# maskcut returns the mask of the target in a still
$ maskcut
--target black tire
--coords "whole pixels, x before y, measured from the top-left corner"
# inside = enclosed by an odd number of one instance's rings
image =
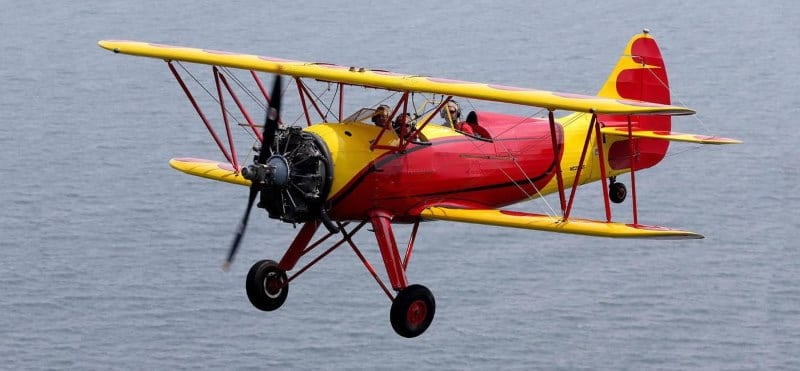
[[[278,265],[275,261],[269,260],[263,260],[254,264],[249,271],[246,281],[246,289],[248,297],[253,306],[263,311],[272,311],[277,309],[283,304],[287,297],[288,293],[288,279],[285,271],[278,269]]]
[[[424,286],[415,284],[407,287],[399,292],[392,303],[390,314],[390,320],[393,328],[398,335],[408,338],[412,338],[421,335],[429,326],[434,318],[435,310],[435,301],[432,293]]]
[[[609,185],[609,197],[611,201],[618,204],[623,202],[626,198],[627,192],[626,186],[622,183],[615,182]]]

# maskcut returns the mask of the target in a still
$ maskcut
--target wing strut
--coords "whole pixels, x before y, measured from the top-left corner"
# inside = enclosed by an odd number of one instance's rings
[[[606,167],[605,152],[603,149],[603,137],[597,115],[593,114],[588,128],[569,198],[565,207],[565,191],[560,163],[560,161],[556,161],[558,188],[564,220],[568,220],[570,215],[578,185],[580,184],[580,179],[593,131],[598,151],[598,160],[601,173],[600,178],[603,192],[606,221],[612,223],[612,215],[609,195],[608,180],[608,175]],[[633,140],[633,131],[631,115],[627,115],[627,134],[631,156],[630,171],[631,176],[633,225],[638,225],[638,207],[637,202],[635,173],[637,153],[635,143]],[[549,114],[551,135],[554,151],[558,155],[557,141],[555,137],[555,123],[552,110]]]
[[[410,143],[414,142],[422,131],[430,122],[440,111],[444,107],[448,104],[448,103],[453,97],[452,95],[448,96],[436,107],[422,124],[410,133],[404,147],[400,150],[404,150],[406,146]]]
[[[390,146],[377,144],[387,130],[393,130],[392,126],[393,118],[394,118],[402,105],[403,111],[401,118],[405,124],[405,115],[407,108],[407,103],[409,96],[409,92],[405,92],[399,100],[397,104],[388,117],[387,121],[375,139],[370,146],[370,150],[373,151],[376,149],[395,150],[400,150],[405,148],[405,144],[404,131],[405,125],[401,125],[400,132],[398,133],[399,141],[397,146]]]
[[[305,96],[310,101],[320,117],[324,122],[328,122],[326,116],[318,106],[316,101],[305,85],[299,77],[296,77],[295,79],[298,90],[306,119],[307,121],[307,125],[311,127],[312,123],[308,111],[308,107],[306,103]]]
[[[338,84],[339,90],[339,113],[337,121],[341,122],[344,118],[343,114],[344,104],[344,86],[343,82]]]
[[[221,77],[218,67],[213,65],[212,69],[215,80],[216,89],[218,94],[218,98],[222,116],[225,127],[231,154],[231,158],[234,169],[238,170],[240,168],[238,162],[238,156],[236,152],[232,134],[230,128],[230,126],[222,92],[222,87],[220,83]],[[250,121],[250,125],[254,130],[255,126]],[[225,83],[227,87],[227,82],[225,82]]]
[[[264,97],[267,104],[267,105],[271,104],[271,101],[269,96],[260,79],[256,73],[255,71],[251,70],[251,75],[254,79],[260,91]]]
[[[561,162],[559,158],[559,153],[558,142],[556,137],[555,122],[553,110],[548,110],[548,117],[549,121],[552,145],[553,146],[554,160],[556,168],[556,174],[559,194],[560,204],[562,215],[565,215],[566,209],[566,204],[562,171],[561,166]]]
[[[593,113],[593,119],[596,138],[596,145],[598,149],[599,161],[601,173],[601,179],[600,179],[602,186],[604,201],[606,218],[607,222],[611,222],[611,209],[609,196],[607,170],[605,164],[605,154],[603,148],[603,141],[600,129],[600,124],[597,120],[595,115]]]
[[[564,213],[564,220],[568,220],[572,207],[577,188],[580,182],[580,177],[582,170],[584,167],[584,161],[586,156],[591,135],[594,126],[597,122],[597,118],[596,114],[593,114],[588,128],[581,154],[580,159],[578,163],[574,182],[573,183],[566,209]]]
[[[631,159],[630,166],[631,187],[633,224],[638,226],[638,213],[635,174],[636,163],[637,153],[635,152],[635,148],[632,133],[632,124],[631,115],[627,115],[628,131],[628,139],[630,147]]]
[[[586,135],[580,158],[571,190],[569,200],[564,208],[564,187],[559,160],[557,163],[558,181],[559,195],[562,203],[563,219],[568,221],[573,204],[578,185],[580,184],[580,177],[589,147],[590,141],[594,132],[597,149],[601,174],[600,180],[603,188],[603,192],[606,221],[612,222],[611,208],[609,196],[607,170],[605,164],[605,154],[603,148],[603,138],[600,129],[600,124],[597,119],[597,114],[592,114],[591,120]],[[550,110],[549,117],[551,125],[551,135],[553,142],[554,150],[557,154],[553,114]],[[636,224],[636,219],[633,224]]]
[[[228,162],[232,164],[233,160],[231,156],[225,148],[211,125],[211,124],[204,114],[197,102],[173,65],[171,61],[168,61],[167,64],[178,82],[203,122],[216,143]],[[237,167],[235,171],[239,170]]]
[[[252,118],[230,86],[227,80],[223,74],[218,74],[219,78],[225,86],[227,90],[240,110],[248,124],[251,129],[259,142],[263,140],[262,135],[257,128],[255,123]],[[222,101],[222,97],[220,95],[220,102]],[[223,109],[223,116],[225,112]],[[236,158],[235,154],[233,158]]]
[[[205,125],[209,133],[226,159],[228,163],[232,165],[234,173],[238,173],[240,169],[238,161],[238,155],[235,147],[229,119],[229,111],[226,106],[222,87],[224,86],[229,95],[243,116],[245,120],[255,136],[259,141],[263,141],[263,138],[251,116],[233,89],[225,76],[220,70],[218,66],[212,66],[212,72],[214,79],[216,88],[217,96],[212,98],[217,100],[221,110],[222,118],[224,122],[228,145],[227,149],[225,146],[190,90],[177,70],[172,62],[167,60],[167,65],[197,113]],[[270,99],[257,76],[253,73],[256,82],[266,98],[268,104],[270,103]],[[186,70],[190,75],[192,74]]]

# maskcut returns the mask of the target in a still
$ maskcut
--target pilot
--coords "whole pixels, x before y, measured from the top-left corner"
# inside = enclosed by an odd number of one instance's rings
[[[440,115],[445,121],[443,125],[451,127],[457,130],[467,134],[474,135],[474,131],[470,125],[464,122],[460,121],[461,111],[460,107],[456,101],[450,100],[447,104],[445,108],[440,111]]]
[[[390,123],[389,118],[390,113],[391,115],[390,107],[386,105],[380,105],[376,110],[372,117],[372,121],[376,126],[383,127],[387,127],[388,129]]]
[[[412,118],[411,114],[407,113],[403,114],[398,114],[392,125],[393,129],[400,135],[404,129],[407,135],[413,129]]]

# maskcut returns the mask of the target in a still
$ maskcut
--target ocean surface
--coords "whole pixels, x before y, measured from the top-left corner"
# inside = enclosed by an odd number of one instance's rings
[[[226,1],[107,1],[5,3],[0,18],[0,369],[310,369],[781,370],[800,370],[800,186],[798,156],[800,104],[800,6],[796,1],[612,1],[593,3],[569,0],[508,3],[491,1],[327,2]],[[439,222],[422,225],[408,274],[411,282],[427,285],[437,298],[436,318],[425,334],[412,340],[396,336],[389,323],[389,302],[350,249],[338,250],[293,283],[284,307],[267,314],[250,307],[243,282],[251,263],[264,258],[278,259],[297,231],[256,212],[232,271],[222,273],[220,266],[246,202],[246,189],[182,175],[167,166],[170,157],[221,157],[163,61],[110,54],[95,44],[102,39],[141,40],[385,69],[394,71],[586,94],[596,93],[630,37],[647,27],[658,40],[667,63],[674,101],[698,110],[696,116],[675,118],[674,130],[739,138],[745,144],[719,147],[675,144],[663,164],[638,174],[640,222],[696,230],[707,238],[689,241],[625,241]],[[601,218],[600,186],[590,184],[577,200],[575,214]],[[356,240],[376,266],[381,266],[377,249],[367,232]],[[546,211],[541,200],[517,205],[516,210]],[[613,209],[621,219],[629,217],[630,202]],[[398,240],[406,239],[410,228],[399,226]]]

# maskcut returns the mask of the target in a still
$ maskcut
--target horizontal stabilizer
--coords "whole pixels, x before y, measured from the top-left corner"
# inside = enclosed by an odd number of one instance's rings
[[[742,143],[741,141],[734,139],[715,136],[711,136],[695,134],[680,133],[668,131],[659,131],[643,130],[633,127],[631,133],[632,137],[660,139],[664,140],[686,142],[704,144],[735,144]],[[601,129],[602,134],[622,137],[628,137],[628,131],[626,127],[605,127]]]
[[[240,173],[236,172],[231,164],[209,160],[192,158],[176,158],[170,160],[169,165],[175,169],[188,174],[210,179],[220,181],[241,185],[250,186],[251,182],[243,177]]]
[[[691,232],[656,226],[640,225],[571,218],[565,222],[562,218],[538,214],[492,209],[461,209],[433,206],[425,209],[421,212],[420,216],[426,219],[444,220],[480,224],[545,231],[603,237],[655,239],[700,239],[704,236]]]

